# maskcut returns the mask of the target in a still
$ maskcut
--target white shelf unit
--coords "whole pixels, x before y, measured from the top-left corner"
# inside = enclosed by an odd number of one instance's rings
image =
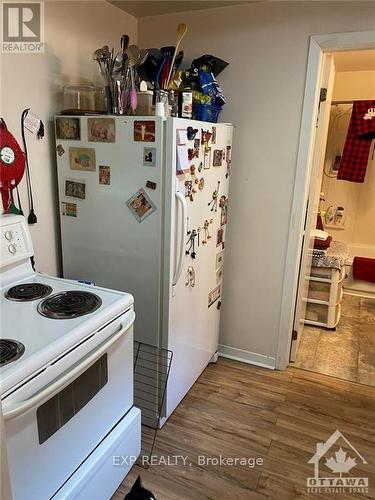
[[[311,267],[311,275],[306,277],[309,281],[308,293],[304,301],[307,302],[306,307],[306,313],[304,323],[329,329],[335,329],[340,319],[341,311],[341,302],[343,294],[342,284],[345,276],[344,268],[340,269],[319,267]]]

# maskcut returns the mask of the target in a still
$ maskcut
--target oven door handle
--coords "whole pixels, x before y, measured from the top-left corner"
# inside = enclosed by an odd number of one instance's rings
[[[84,371],[112,346],[130,327],[134,321],[135,317],[134,311],[132,311],[132,320],[126,322],[126,325],[121,324],[120,329],[107,341],[80,364],[65,375],[49,385],[45,388],[30,398],[17,404],[8,403],[4,402],[2,407],[4,420],[9,420],[16,417],[37,405],[45,399],[52,396],[67,385]]]

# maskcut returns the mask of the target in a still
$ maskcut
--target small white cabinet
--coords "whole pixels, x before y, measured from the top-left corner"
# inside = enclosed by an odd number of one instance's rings
[[[343,293],[342,286],[343,280],[345,276],[344,267],[340,269],[320,267],[311,267],[311,274],[308,278],[309,284],[307,296],[304,300],[307,302],[306,307],[306,313],[304,323],[331,329],[335,329],[340,319],[341,309],[341,302]]]

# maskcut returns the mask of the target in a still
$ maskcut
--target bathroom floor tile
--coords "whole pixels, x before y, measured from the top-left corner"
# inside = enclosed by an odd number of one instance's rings
[[[302,336],[297,354],[297,360],[292,366],[368,385],[375,386],[375,300],[351,296],[344,296],[342,302],[342,315],[335,332],[310,325],[305,327]]]

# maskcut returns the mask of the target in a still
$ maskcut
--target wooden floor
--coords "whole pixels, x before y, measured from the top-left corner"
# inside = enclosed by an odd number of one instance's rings
[[[141,474],[144,485],[155,493],[157,500],[199,500],[204,499],[225,500],[270,498],[280,500],[315,498],[375,498],[375,388],[357,384],[294,368],[281,372],[258,368],[221,358],[218,363],[209,366],[159,433],[154,454],[165,459],[174,455],[188,456],[188,465],[153,465],[147,471],[135,465],[112,499],[122,500],[137,476]],[[333,495],[307,493],[306,478],[313,476],[313,466],[307,463],[314,453],[318,442],[325,442],[336,429],[340,430],[367,461],[367,466],[361,463],[352,470],[354,476],[369,477],[369,493],[362,495],[339,494]],[[198,463],[198,455],[232,457],[263,458],[264,464],[252,469],[244,465],[230,466],[207,465]]]

